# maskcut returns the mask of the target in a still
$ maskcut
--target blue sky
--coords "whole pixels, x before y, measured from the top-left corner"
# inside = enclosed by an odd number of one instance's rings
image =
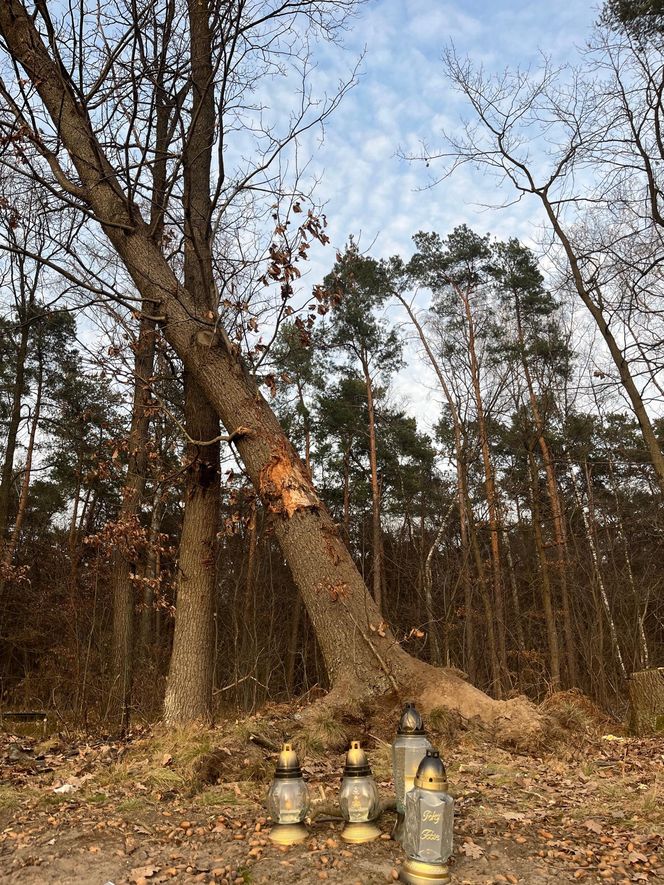
[[[313,134],[304,146],[312,155],[311,171],[321,178],[316,197],[326,204],[332,248],[312,250],[312,265],[303,285],[318,281],[334,261],[334,249],[342,248],[349,233],[360,239],[361,248],[378,257],[412,252],[411,236],[421,228],[445,234],[461,222],[501,237],[517,236],[530,246],[538,242],[539,208],[535,199],[498,211],[481,208],[481,204],[502,202],[494,182],[467,167],[432,189],[426,189],[432,171],[399,158],[396,153],[416,150],[422,140],[434,146],[443,127],[453,131],[464,112],[463,104],[446,82],[441,58],[444,47],[453,42],[458,55],[466,55],[492,73],[508,68],[535,66],[542,51],[558,64],[576,62],[578,49],[587,42],[598,7],[575,3],[533,3],[505,0],[498,2],[437,3],[432,0],[374,0],[365,5],[347,33],[344,52],[334,47],[323,47],[318,75],[332,85],[346,74],[360,53],[366,48],[359,84],[348,94],[327,125],[322,145]],[[437,407],[432,408],[431,390],[438,400],[437,387],[412,348],[407,353],[408,365],[395,382],[396,398],[427,427],[437,420]]]
[[[422,139],[435,146],[442,128],[455,128],[464,108],[445,80],[441,58],[443,48],[452,41],[460,55],[469,55],[474,62],[496,72],[508,67],[536,65],[539,52],[544,50],[557,62],[574,61],[577,47],[587,41],[596,12],[595,7],[572,3],[532,3],[504,0],[500,2],[438,3],[427,0],[376,0],[365,5],[346,37],[346,53],[328,50],[322,67],[341,77],[365,46],[366,52],[360,80],[327,124],[324,145],[314,150],[312,169],[322,177],[317,196],[325,201],[334,246],[342,245],[348,234],[361,235],[364,248],[376,241],[371,253],[382,256],[410,250],[410,238],[418,229],[434,229],[444,233],[462,221],[484,231],[529,239],[536,219],[534,201],[500,213],[483,211],[477,204],[487,201],[486,188],[490,186],[495,200],[495,184],[468,169],[431,190],[420,190],[428,183],[430,172],[421,164],[411,164],[397,157],[397,150],[416,151]]]

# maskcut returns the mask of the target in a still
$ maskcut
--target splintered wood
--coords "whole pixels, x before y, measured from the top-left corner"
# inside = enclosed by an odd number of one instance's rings
[[[296,512],[306,509],[316,509],[320,508],[320,502],[313,489],[310,482],[304,474],[301,465],[284,453],[279,453],[274,455],[270,461],[261,471],[259,488],[261,496],[271,511],[282,515],[290,519]]]

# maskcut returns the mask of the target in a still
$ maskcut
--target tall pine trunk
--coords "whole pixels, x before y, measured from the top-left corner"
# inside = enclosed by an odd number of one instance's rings
[[[367,359],[363,356],[362,363],[366,388],[368,419],[369,451],[372,500],[372,584],[373,596],[378,610],[382,612],[383,562],[381,513],[381,496],[378,475],[375,412],[373,385]]]
[[[8,522],[11,499],[11,490],[13,479],[13,466],[21,414],[21,407],[25,390],[25,378],[29,333],[29,324],[26,317],[22,315],[19,341],[16,352],[15,375],[11,398],[11,403],[7,435],[4,447],[4,456],[0,478],[0,551],[3,549]]]
[[[568,572],[567,559],[567,539],[562,504],[552,455],[545,432],[544,422],[536,394],[532,376],[526,356],[519,295],[515,292],[515,310],[522,365],[539,446],[545,471],[547,492],[551,508],[558,583],[562,608],[566,667],[568,685],[575,686],[578,679],[577,673],[576,646],[567,576]]]
[[[141,316],[134,357],[134,387],[131,422],[128,444],[129,451],[126,478],[117,522],[120,529],[129,535],[137,524],[146,482],[147,466],[147,445],[149,432],[151,395],[149,385],[153,370],[156,332],[154,321]],[[135,592],[132,579],[136,566],[128,557],[120,544],[112,554],[110,581],[112,596],[111,679],[107,717],[124,731],[129,724],[133,672]]]
[[[557,691],[560,687],[560,657],[555,616],[548,565],[545,555],[541,524],[540,495],[540,487],[537,466],[533,452],[529,450],[528,455],[532,512],[532,526],[535,543],[540,579],[540,589],[546,629],[549,652],[549,665],[552,691]]]
[[[475,400],[478,430],[484,475],[485,490],[487,502],[490,536],[491,568],[496,624],[496,638],[501,677],[501,690],[509,688],[510,679],[507,661],[505,611],[503,581],[500,551],[500,523],[494,471],[489,446],[489,440],[480,382],[480,373],[475,340],[475,324],[470,302],[470,293],[462,286],[455,286],[456,291],[462,303],[466,320],[468,337],[467,341],[471,373],[471,379]]]
[[[468,521],[468,501],[465,457],[461,421],[457,407],[440,365],[433,352],[422,326],[409,303],[399,292],[395,290],[394,295],[405,308],[417,332],[426,354],[436,374],[442,389],[452,417],[454,437],[457,493],[459,513],[461,549],[461,572],[464,591],[464,668],[470,677],[475,682],[477,673],[475,627],[473,619],[473,591],[469,571],[470,551]],[[493,661],[493,649],[491,653]]]

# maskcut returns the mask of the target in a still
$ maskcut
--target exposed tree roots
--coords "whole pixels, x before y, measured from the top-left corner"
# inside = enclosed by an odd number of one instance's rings
[[[338,682],[331,691],[304,711],[302,721],[303,727],[336,733],[332,723],[337,723],[342,734],[350,727],[369,732],[388,722],[396,727],[400,706],[406,700],[413,700],[424,715],[437,723],[437,730],[464,730],[480,732],[485,738],[499,745],[526,752],[539,750],[547,743],[549,735],[549,720],[533,703],[523,696],[504,701],[495,700],[463,679],[456,671],[441,669],[413,659],[409,659],[397,678],[398,691],[379,691],[366,688],[357,679]]]

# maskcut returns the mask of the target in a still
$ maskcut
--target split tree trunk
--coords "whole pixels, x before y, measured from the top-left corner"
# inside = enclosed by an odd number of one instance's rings
[[[200,311],[192,294],[179,282],[135,204],[128,199],[62,69],[55,64],[21,1],[8,0],[0,5],[0,29],[6,46],[31,80],[73,161],[81,184],[69,183],[93,212],[131,276],[144,301],[151,303],[167,338],[236,441],[238,451],[266,509],[273,514],[275,534],[300,591],[318,641],[333,688],[333,698],[346,704],[393,690],[397,695],[406,692],[420,701],[424,710],[443,704],[469,718],[477,716],[499,736],[518,741],[541,732],[541,722],[531,706],[520,700],[498,703],[453,674],[413,659],[405,653],[389,629],[383,636],[370,630],[381,621],[379,612],[333,522],[314,489],[310,477],[239,356],[213,318]]]

